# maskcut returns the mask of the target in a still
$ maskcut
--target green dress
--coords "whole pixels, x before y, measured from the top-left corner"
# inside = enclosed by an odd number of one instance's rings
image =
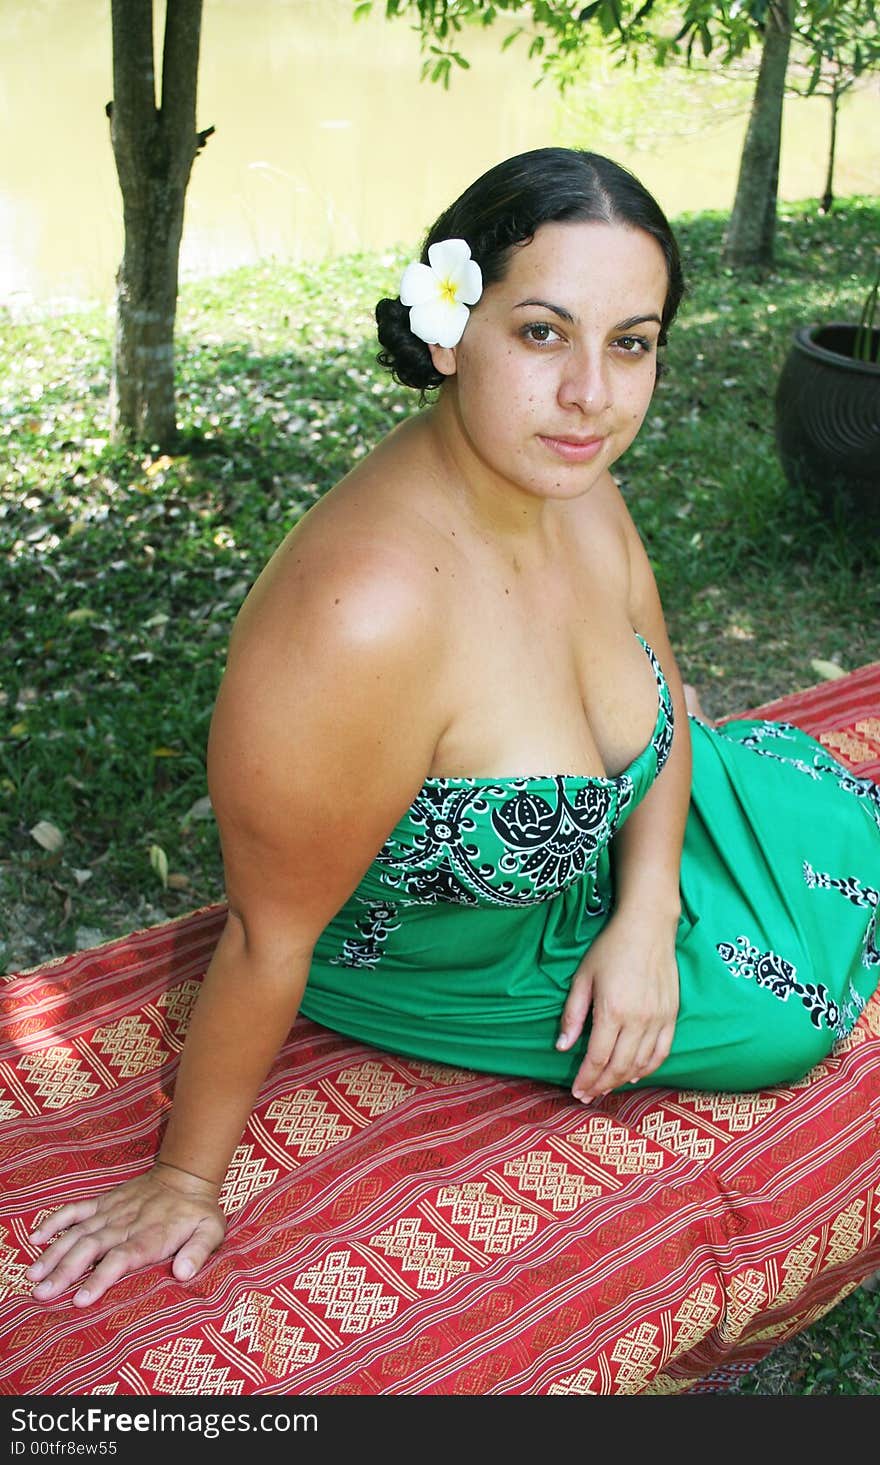
[[[577,966],[613,909],[612,837],[650,789],[669,753],[673,734],[673,708],[662,670],[648,643],[640,638],[658,681],[658,713],[651,742],[618,777],[429,777],[353,893],[318,939],[302,1007],[303,1014],[328,1027],[386,1050],[458,1066],[570,1085],[582,1060],[588,1034],[568,1053],[555,1050],[563,1006]],[[692,717],[693,780],[681,867],[682,914],[677,934],[680,1007],[671,1054],[643,1084],[718,1090],[745,1090],[797,1079],[850,1030],[880,978],[880,788],[852,776],[810,737],[789,724],[740,719],[715,730]]]

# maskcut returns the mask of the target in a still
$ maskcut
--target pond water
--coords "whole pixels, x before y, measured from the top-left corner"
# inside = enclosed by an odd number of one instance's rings
[[[670,214],[703,207],[730,208],[751,85],[714,69],[703,77],[615,69],[599,51],[584,71],[584,82],[561,99],[551,83],[533,86],[540,73],[520,42],[501,52],[506,23],[466,32],[462,44],[471,70],[455,73],[450,90],[420,82],[419,40],[406,21],[386,22],[381,13],[355,24],[350,0],[205,0],[197,125],[217,130],[193,166],[181,259],[185,277],[273,256],[294,261],[402,242],[415,243],[436,215],[468,182],[499,159],[528,148],[562,141],[606,151],[638,173]],[[0,34],[5,73],[0,84],[0,304],[15,309],[37,304],[110,299],[121,246],[120,203],[104,107],[112,92],[109,0],[1,0]],[[828,103],[788,101],[780,188],[784,198],[815,196],[822,191]],[[875,190],[880,168],[880,100],[875,86],[847,99],[842,116],[837,185],[840,194]]]

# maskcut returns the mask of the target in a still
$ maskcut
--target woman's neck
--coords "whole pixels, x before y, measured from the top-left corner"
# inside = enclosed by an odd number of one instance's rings
[[[475,530],[483,537],[527,553],[532,546],[539,556],[553,546],[566,505],[534,494],[498,474],[476,453],[462,425],[453,381],[443,387],[439,401],[425,412],[428,430],[444,462],[443,483],[444,498],[458,511],[466,515]]]

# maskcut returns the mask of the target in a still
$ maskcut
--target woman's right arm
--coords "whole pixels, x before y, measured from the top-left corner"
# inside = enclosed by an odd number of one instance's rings
[[[97,1196],[64,1206],[32,1232],[32,1241],[48,1247],[29,1270],[36,1297],[51,1300],[73,1283],[80,1283],[73,1300],[80,1306],[95,1302],[113,1282],[136,1268],[172,1257],[172,1274],[181,1281],[193,1276],[222,1242],[225,1224],[218,1202],[219,1189],[263,1082],[298,1012],[316,939],[357,884],[425,778],[440,727],[434,704],[433,614],[424,601],[424,585],[403,566],[389,577],[384,559],[379,574],[366,553],[360,563],[329,564],[307,577],[282,561],[258,582],[238,620],[212,722],[208,752],[209,786],[221,836],[229,913],[193,1012],[175,1088],[174,1103],[156,1164],[148,1173]]]

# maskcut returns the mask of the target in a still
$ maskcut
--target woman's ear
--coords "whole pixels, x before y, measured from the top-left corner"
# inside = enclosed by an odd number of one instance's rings
[[[436,344],[430,344],[429,349],[434,367],[443,376],[450,377],[454,375],[457,369],[455,348],[447,347],[442,347]]]

